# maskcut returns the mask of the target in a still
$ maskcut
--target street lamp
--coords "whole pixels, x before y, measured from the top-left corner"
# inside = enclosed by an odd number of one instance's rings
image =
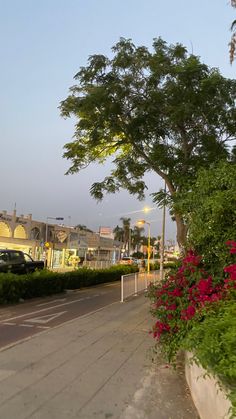
[[[150,272],[150,223],[144,220],[140,220],[136,223],[140,226],[146,224],[148,225],[148,264],[147,269],[148,275]]]
[[[166,212],[166,208],[165,201],[163,207],[162,225],[161,245],[160,260],[160,278],[161,282],[163,280],[164,272],[164,258],[165,240],[165,226]],[[166,194],[166,183],[165,181],[164,191]]]

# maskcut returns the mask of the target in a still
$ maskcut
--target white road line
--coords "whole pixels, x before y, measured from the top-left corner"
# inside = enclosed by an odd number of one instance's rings
[[[1,318],[5,316],[10,315],[11,312],[9,311],[7,312],[2,313],[4,314],[0,314],[0,318]]]
[[[58,325],[50,327],[44,326],[36,326],[36,328],[43,329],[50,329],[52,330],[57,329],[64,326],[65,325],[76,321],[76,320],[85,318],[103,310],[106,308],[118,303],[119,303],[119,299],[118,301],[113,302],[98,309],[80,316],[78,316],[74,318],[64,322]],[[1,347],[0,348],[0,353],[5,351],[11,348],[21,344],[39,336],[47,332],[47,330],[41,330],[43,331],[37,333],[18,340],[5,346]]]
[[[42,329],[50,329],[50,326],[36,326],[37,328]]]
[[[26,317],[43,312],[54,309],[60,307],[76,303],[77,302],[82,301],[85,299],[83,298],[75,300],[72,300],[74,301],[64,303],[50,307],[49,307],[39,310],[27,313],[17,316],[16,316],[9,318],[2,322],[3,323],[9,322],[9,321],[21,318]]]
[[[34,318],[26,319],[25,322],[35,323],[44,324],[45,324],[66,313],[68,312],[66,311],[62,311],[64,312],[53,313],[49,314]]]
[[[25,324],[18,324],[18,326],[25,327],[29,327],[30,328],[35,327],[33,325]]]
[[[39,307],[43,306],[56,302],[62,302],[66,301],[66,298],[62,298],[64,299],[57,299],[47,302],[35,305],[37,306],[35,307]]]
[[[99,294],[95,294],[94,296],[77,299],[72,301],[56,305],[51,307],[47,307],[43,309],[32,312],[31,312],[17,316],[12,317],[7,319],[5,319],[5,321],[0,322],[0,323],[4,322],[5,323],[9,321],[21,318],[30,316],[36,314],[46,311],[54,309],[60,307],[73,304],[77,302],[84,301],[88,299],[91,299],[95,297],[99,297],[101,295]]]
[[[16,325],[16,323],[4,322],[3,324],[5,325],[14,326]]]

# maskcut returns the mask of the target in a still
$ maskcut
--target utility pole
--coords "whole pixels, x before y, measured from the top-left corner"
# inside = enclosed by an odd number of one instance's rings
[[[164,275],[164,258],[165,240],[165,230],[166,212],[166,206],[164,202],[163,208],[162,225],[162,231],[160,247],[160,279],[162,282]],[[164,191],[166,194],[166,183],[165,181]]]

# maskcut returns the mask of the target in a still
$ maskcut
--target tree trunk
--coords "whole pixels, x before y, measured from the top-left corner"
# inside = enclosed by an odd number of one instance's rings
[[[180,248],[181,253],[183,253],[185,252],[185,248],[187,237],[187,227],[183,220],[183,219],[180,214],[175,213],[175,218],[177,229],[177,241]]]

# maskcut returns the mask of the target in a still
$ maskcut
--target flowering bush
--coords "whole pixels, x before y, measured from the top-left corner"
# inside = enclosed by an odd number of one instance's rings
[[[236,288],[236,264],[229,265],[224,268],[226,278],[213,278],[204,268],[201,256],[197,255],[192,251],[189,251],[182,261],[181,265],[176,271],[169,274],[161,284],[157,285],[150,285],[149,292],[149,296],[152,302],[152,313],[157,319],[153,327],[153,335],[161,344],[161,346],[169,361],[174,359],[179,348],[181,348],[181,343],[196,322],[201,322],[219,301],[230,298],[232,290]],[[229,246],[231,254],[236,254],[236,242],[231,240],[226,243]]]

